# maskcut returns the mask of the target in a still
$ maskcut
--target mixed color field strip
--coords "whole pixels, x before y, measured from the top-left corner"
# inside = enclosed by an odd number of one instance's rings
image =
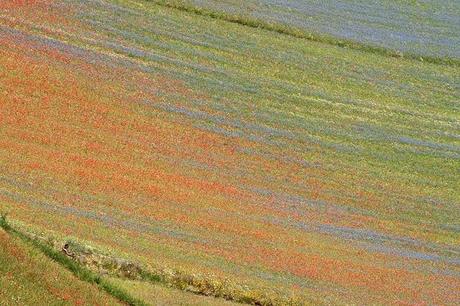
[[[353,0],[340,1],[327,0],[323,1],[281,0],[227,0],[223,1],[213,0],[151,0],[160,3],[172,4],[184,7],[196,7],[235,16],[243,16],[249,19],[262,20],[269,23],[288,25],[311,33],[322,34],[328,34],[334,37],[356,41],[363,43],[421,55],[460,57],[460,6],[457,0],[395,1],[383,0],[375,1]]]
[[[239,1],[207,1],[189,1],[187,5],[201,5],[194,10],[177,8],[176,2],[132,0],[0,0],[0,212],[8,215],[12,223],[29,231],[63,240],[72,239],[151,269],[170,269],[187,274],[231,281],[260,294],[292,299],[300,304],[460,305],[460,67],[442,61],[434,63],[311,40],[198,13],[201,7],[218,11],[242,7]],[[390,42],[388,36],[407,19],[395,18],[391,6],[363,20],[360,1],[346,1],[340,14],[361,20],[356,31],[341,28],[351,39],[427,56],[459,57],[458,2],[445,0],[446,15],[434,15],[413,32],[415,43],[401,45],[401,37]],[[324,29],[332,1],[303,5],[303,1],[248,1],[255,7],[254,16],[272,22],[289,20],[309,31],[341,36],[335,18],[329,32]],[[150,300],[156,289],[152,285],[131,281],[122,285],[138,297]],[[415,18],[441,3],[413,1]],[[13,244],[0,231],[0,249],[10,261]],[[361,30],[377,19],[382,21],[368,37]],[[313,9],[311,22],[301,14]],[[307,21],[299,24],[285,14]],[[413,7],[398,0],[398,7]],[[432,27],[437,29],[426,37],[425,33]],[[420,34],[431,42],[420,42]]]

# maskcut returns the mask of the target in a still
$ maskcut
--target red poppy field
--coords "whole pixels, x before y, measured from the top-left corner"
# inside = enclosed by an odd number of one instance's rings
[[[215,19],[145,1],[111,0],[65,1],[8,1],[0,2],[0,211],[7,215],[15,227],[63,241],[70,238],[117,257],[132,260],[152,270],[170,269],[218,280],[227,279],[267,295],[294,297],[299,304],[436,304],[453,305],[460,302],[459,161],[460,156],[458,103],[460,75],[456,66],[390,57],[301,39]]]

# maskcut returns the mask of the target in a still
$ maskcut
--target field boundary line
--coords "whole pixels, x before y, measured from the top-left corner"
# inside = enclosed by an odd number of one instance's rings
[[[71,272],[75,276],[82,281],[95,285],[124,304],[132,306],[148,306],[145,302],[134,297],[124,290],[107,281],[92,271],[74,261],[62,253],[57,251],[56,250],[37,239],[33,239],[26,234],[12,227],[6,219],[6,215],[0,215],[0,227],[9,234],[17,237],[37,249],[43,254],[50,259]]]
[[[282,305],[296,306],[313,304],[300,296],[286,295],[273,291],[260,288],[252,288],[224,279],[220,279],[207,276],[192,274],[178,270],[164,269],[152,271],[125,259],[105,255],[101,252],[97,252],[93,247],[83,245],[71,240],[66,240],[64,248],[57,249],[50,237],[42,237],[30,232],[19,229],[7,220],[6,216],[0,214],[0,228],[13,235],[31,244],[52,260],[69,270],[81,280],[94,284],[126,304],[136,306],[149,305],[143,301],[136,298],[124,290],[104,279],[101,273],[87,267],[76,259],[91,250],[91,254],[107,258],[109,261],[101,262],[101,267],[110,261],[116,262],[124,261],[134,273],[126,275],[117,270],[108,272],[108,276],[124,279],[141,281],[187,292],[197,295],[206,296],[242,304],[269,306]]]
[[[160,6],[210,18],[220,20],[253,28],[260,29],[292,37],[331,45],[349,49],[371,53],[383,56],[403,59],[407,59],[441,65],[457,67],[460,67],[460,59],[449,57],[447,56],[443,57],[422,55],[409,52],[404,52],[398,51],[388,48],[370,45],[347,39],[341,39],[330,35],[313,33],[299,28],[279,23],[271,23],[257,18],[245,16],[240,14],[231,14],[217,11],[184,3],[183,1],[157,0],[141,0]]]

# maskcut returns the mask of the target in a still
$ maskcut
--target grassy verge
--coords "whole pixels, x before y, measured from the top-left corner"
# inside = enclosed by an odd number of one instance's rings
[[[126,290],[136,297],[145,301],[154,301],[153,305],[189,305],[212,306],[233,306],[242,305],[235,302],[225,300],[213,297],[209,297],[173,288],[166,287],[159,283],[153,283],[145,281],[124,279],[113,277],[109,277],[108,280],[112,283]]]
[[[258,290],[239,285],[229,280],[224,280],[186,273],[179,271],[172,271],[170,270],[154,273],[147,271],[142,271],[142,279],[155,281],[159,276],[162,282],[170,287],[194,293],[199,295],[210,296],[223,299],[234,302],[253,305],[306,305],[305,301],[298,297],[293,297],[283,296],[276,292],[270,292],[263,290]]]
[[[238,284],[229,279],[221,279],[214,276],[190,273],[174,269],[157,268],[155,269],[147,269],[131,261],[114,257],[103,253],[74,241],[65,241],[70,255],[81,264],[86,264],[89,269],[98,274],[103,274],[122,279],[138,281],[158,285],[191,293],[197,295],[222,299],[233,302],[255,305],[302,305],[306,303],[299,297],[288,296],[281,293],[266,289],[257,289]],[[52,243],[55,245],[61,245],[58,243]]]
[[[161,6],[171,8],[198,15],[226,21],[254,28],[257,28],[277,33],[294,37],[351,49],[358,50],[391,57],[405,58],[437,64],[460,67],[460,60],[455,58],[430,56],[420,55],[407,52],[403,52],[392,50],[387,48],[369,45],[346,39],[340,39],[327,35],[307,32],[299,28],[278,23],[271,23],[260,19],[247,16],[216,11],[205,8],[189,5],[181,1],[173,0],[145,0]]]
[[[95,284],[100,288],[120,301],[129,305],[141,306],[146,305],[144,302],[133,297],[130,294],[123,290],[106,281],[100,276],[81,265],[39,240],[31,238],[25,234],[13,228],[8,222],[5,215],[0,215],[0,227],[4,229],[8,233],[15,236],[32,245],[39,250],[45,255],[70,271],[78,278],[83,281],[93,284]]]

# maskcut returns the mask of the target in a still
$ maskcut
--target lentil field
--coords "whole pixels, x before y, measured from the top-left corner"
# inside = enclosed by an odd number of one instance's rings
[[[402,57],[395,57],[291,36],[195,13],[155,1],[129,0],[4,0],[0,2],[0,212],[7,214],[14,226],[59,239],[72,239],[152,269],[174,269],[190,275],[229,280],[266,295],[295,297],[299,304],[460,305],[460,72],[458,64],[439,64]],[[442,56],[458,56],[458,44],[453,44]],[[451,29],[457,32],[451,39],[458,40],[458,21]],[[137,296],[153,296],[148,291]]]
[[[191,0],[164,1],[178,5],[197,7],[223,13],[261,20],[273,24],[281,24],[291,26],[312,34],[322,35],[326,34],[341,39],[349,39],[368,45],[373,45],[391,49],[404,53],[417,54],[421,56],[427,56],[460,58],[460,4],[454,0],[422,0],[400,1],[380,0],[376,1],[354,0],[339,1],[327,0],[320,1],[284,0]]]

